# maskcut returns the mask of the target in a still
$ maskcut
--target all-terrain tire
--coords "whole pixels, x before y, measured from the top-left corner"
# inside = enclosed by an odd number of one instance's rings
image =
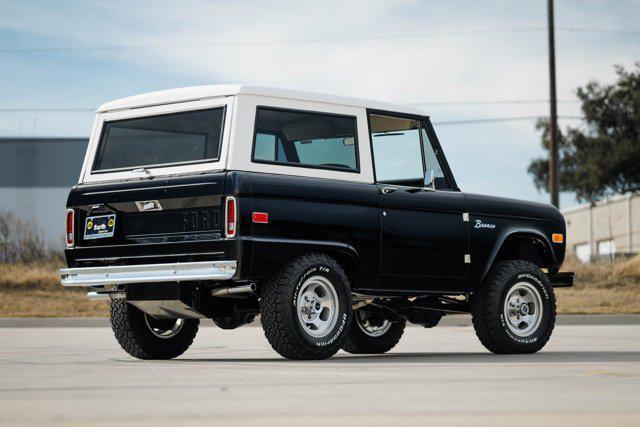
[[[390,324],[388,330],[381,335],[377,336],[372,336],[365,331],[356,313],[353,317],[351,327],[348,335],[342,347],[343,350],[352,354],[382,354],[387,352],[397,345],[403,335],[406,324],[405,319],[400,319]]]
[[[553,289],[547,277],[538,266],[530,262],[521,260],[509,260],[500,262],[493,267],[479,290],[472,298],[472,319],[476,334],[484,346],[493,353],[502,354],[519,354],[534,353],[542,349],[549,339],[554,328],[556,316],[556,302]],[[510,320],[506,314],[505,301],[516,286],[528,287],[534,295],[536,291],[540,299],[541,311],[537,312],[540,317],[539,324],[529,332],[523,330],[520,335],[512,330],[509,326]]]
[[[179,356],[189,348],[197,333],[199,325],[199,319],[183,319],[181,328],[171,336],[165,337],[159,337],[152,331],[145,313],[122,299],[115,299],[110,302],[111,324],[116,339],[122,348],[130,355],[139,359],[171,359]]]
[[[273,349],[283,357],[294,360],[315,360],[329,358],[340,349],[349,329],[352,315],[350,285],[342,268],[336,260],[325,254],[319,253],[311,253],[300,257],[292,261],[266,283],[261,291],[261,321],[265,335]],[[302,324],[298,312],[299,299],[306,286],[317,277],[328,280],[335,290],[337,305],[335,323],[323,336],[311,336]]]

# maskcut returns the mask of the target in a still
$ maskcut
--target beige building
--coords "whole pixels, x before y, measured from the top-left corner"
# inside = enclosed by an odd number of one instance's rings
[[[571,252],[584,262],[640,252],[640,193],[631,193],[604,200],[593,205],[584,205],[562,211],[567,223],[567,253]]]

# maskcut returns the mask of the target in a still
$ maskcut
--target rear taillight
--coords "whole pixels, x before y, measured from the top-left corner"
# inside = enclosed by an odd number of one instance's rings
[[[228,196],[226,199],[225,222],[225,232],[226,238],[233,238],[236,236],[237,218],[237,205],[236,198],[232,196]]]
[[[66,245],[69,249],[74,246],[74,209],[67,209],[66,224]]]

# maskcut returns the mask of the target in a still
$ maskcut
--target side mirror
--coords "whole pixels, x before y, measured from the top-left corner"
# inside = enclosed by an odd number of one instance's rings
[[[347,137],[343,138],[343,142],[342,140],[344,146],[351,146],[355,144],[355,138],[353,137]]]
[[[424,182],[424,188],[430,188],[431,190],[435,190],[435,173],[433,169],[428,169],[425,171]]]

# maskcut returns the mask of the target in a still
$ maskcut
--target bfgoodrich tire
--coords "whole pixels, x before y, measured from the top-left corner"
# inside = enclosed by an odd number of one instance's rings
[[[349,281],[340,265],[332,258],[324,254],[316,253],[301,256],[290,263],[279,273],[264,285],[261,296],[261,321],[265,335],[274,350],[284,357],[293,360],[303,360],[324,359],[330,357],[339,350],[349,329],[351,320],[351,298]]]
[[[191,345],[198,330],[199,324],[199,319],[174,319],[158,320],[149,316],[123,299],[111,300],[110,310],[111,314],[111,324],[115,337],[122,348],[133,357],[140,359],[171,359],[177,357],[186,351]]]
[[[382,354],[387,352],[397,345],[403,334],[406,324],[405,319],[399,319],[395,322],[391,322],[380,315],[368,313],[365,311],[359,310],[354,313],[349,334],[342,347],[344,351],[354,354]]]
[[[520,260],[499,262],[491,271],[481,288],[473,298],[472,318],[476,333],[482,344],[491,352],[502,354],[535,353],[544,347],[551,335],[555,324],[556,312],[556,304],[554,292],[546,276],[539,267],[529,262]]]

